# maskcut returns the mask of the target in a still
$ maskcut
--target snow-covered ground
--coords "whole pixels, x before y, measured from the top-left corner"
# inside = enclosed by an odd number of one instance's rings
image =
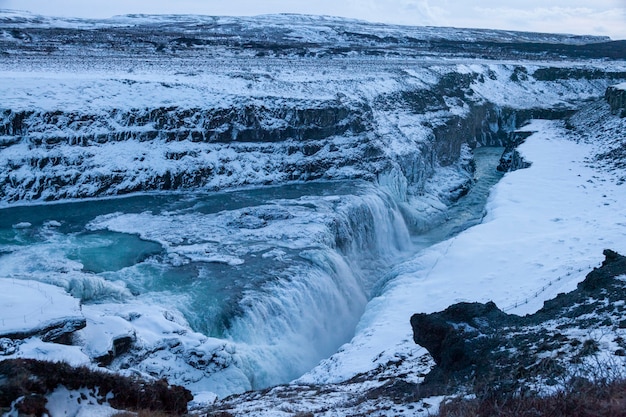
[[[583,100],[598,96],[598,88],[606,88],[606,80],[581,78],[552,81],[535,79],[531,76],[538,68],[575,68],[592,71],[606,68],[606,64],[590,61],[583,63],[526,62],[522,64],[473,60],[455,62],[359,60],[331,62],[309,59],[285,62],[261,58],[256,60],[230,60],[202,63],[173,60],[154,68],[141,66],[141,62],[129,62],[125,68],[122,63],[111,62],[104,68],[66,68],[63,62],[49,62],[40,69],[30,62],[13,64],[0,61],[0,76],[3,80],[0,90],[5,98],[1,107],[15,111],[62,111],[70,113],[101,115],[117,109],[110,126],[93,125],[84,120],[67,127],[79,134],[107,133],[106,129],[123,127],[115,124],[126,110],[178,107],[184,109],[211,109],[230,108],[245,99],[250,105],[277,105],[289,103],[293,106],[314,105],[320,105],[326,100],[372,100],[382,95],[404,90],[433,88],[443,76],[453,73],[483,76],[471,85],[479,97],[499,105],[520,108],[536,107],[545,108],[571,105],[572,100]],[[511,83],[511,76],[518,68],[524,68],[525,77]],[[615,62],[608,67],[617,71],[626,69],[626,64]],[[459,103],[449,102],[449,106],[454,108]],[[61,133],[49,130],[48,136]]]
[[[80,310],[79,301],[68,294],[60,287],[46,284],[36,281],[16,279],[0,279],[0,302],[3,312],[0,318],[0,337],[13,334],[32,334],[73,319],[82,319],[82,314]]]

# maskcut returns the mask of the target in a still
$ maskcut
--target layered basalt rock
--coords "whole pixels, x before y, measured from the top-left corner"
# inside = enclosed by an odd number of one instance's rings
[[[292,102],[275,106],[269,101],[259,106],[248,105],[217,109],[164,108],[102,111],[98,113],[54,111],[50,112],[5,110],[0,117],[0,147],[6,155],[0,163],[0,172],[7,173],[0,180],[0,199],[6,202],[29,201],[46,201],[70,198],[88,198],[154,190],[203,189],[215,190],[234,186],[274,184],[297,180],[332,179],[364,179],[374,181],[379,174],[398,167],[411,185],[421,189],[438,164],[449,165],[458,161],[463,144],[501,146],[509,142],[509,132],[527,117],[487,104],[470,106],[466,116],[447,115],[431,127],[433,141],[415,141],[408,136],[402,140],[408,143],[398,154],[389,151],[388,140],[379,133],[380,118],[373,114],[372,105],[389,107],[388,113],[406,109],[416,119],[410,121],[421,129],[419,111],[429,112],[423,107],[431,100],[416,90],[402,99],[394,96],[381,97],[370,104],[367,100],[357,101]],[[453,85],[448,76],[432,91],[422,90],[443,102],[444,97],[454,96],[459,100],[467,100],[467,76],[462,85]],[[106,151],[115,154],[116,158],[104,158]]]

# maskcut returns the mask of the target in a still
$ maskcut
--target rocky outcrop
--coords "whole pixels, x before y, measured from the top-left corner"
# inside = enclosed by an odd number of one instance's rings
[[[528,137],[534,132],[521,131],[517,131],[512,134],[512,141],[506,146],[502,156],[496,169],[501,172],[508,172],[520,169],[528,168],[531,164],[524,159],[517,150],[517,147],[523,143],[527,137]]]
[[[128,336],[121,336],[113,339],[112,344],[109,350],[103,355],[93,358],[100,366],[106,366],[110,365],[113,360],[120,355],[130,350],[134,343],[136,339],[133,334]]]
[[[30,145],[49,148],[62,143],[77,146],[135,140],[141,142],[160,140],[165,142],[180,141],[221,143],[240,142],[276,142],[291,139],[302,141],[321,139],[336,135],[360,133],[368,129],[368,108],[351,108],[338,102],[319,102],[311,101],[305,103],[291,102],[290,106],[270,108],[263,105],[247,105],[237,108],[181,108],[177,107],[105,111],[98,114],[58,111],[46,112],[5,110],[0,121],[0,136],[12,136],[16,141],[27,140]],[[0,146],[5,147],[12,143],[8,142]]]
[[[494,386],[506,386],[513,390],[539,382],[553,386],[559,378],[567,378],[570,371],[578,366],[584,366],[588,358],[603,350],[606,355],[626,356],[626,309],[623,301],[626,297],[626,257],[605,249],[605,259],[602,266],[591,271],[575,291],[560,295],[544,303],[544,307],[536,313],[523,317],[504,313],[493,303],[458,303],[441,312],[429,314],[416,314],[411,317],[414,341],[428,350],[437,364],[427,376],[421,389],[426,393],[451,394],[461,386],[470,386],[474,384],[490,384]],[[599,336],[592,336],[597,329]]]
[[[609,103],[611,110],[614,114],[618,114],[622,117],[626,117],[626,84],[622,84],[618,86],[611,86],[607,88],[605,95],[605,100]]]
[[[355,177],[372,177],[386,166],[379,163],[385,150],[367,132],[372,131],[371,109],[364,103],[343,104],[338,101],[316,102],[294,102],[273,106],[269,100],[262,105],[245,105],[219,109],[209,107],[204,109],[164,108],[101,111],[97,114],[59,111],[47,112],[5,110],[0,119],[0,149],[6,150],[0,169],[7,174],[0,179],[0,199],[8,202],[30,200],[50,200],[124,194],[139,191],[202,188],[216,189],[251,184],[263,184],[332,177],[345,166],[355,167]],[[106,148],[119,156],[115,158],[103,158]]]
[[[458,160],[463,144],[502,146],[510,141],[509,132],[529,116],[487,104],[471,106],[466,115],[445,115],[431,129],[434,141],[416,141],[401,131],[392,139],[406,142],[399,155],[389,151],[389,144],[379,131],[380,118],[372,111],[372,105],[383,107],[390,115],[399,109],[408,111],[415,120],[409,121],[420,130],[420,112],[449,110],[443,99],[468,100],[469,84],[475,76],[444,77],[433,90],[412,91],[397,97],[393,95],[379,97],[371,104],[366,100],[292,101],[280,100],[276,103],[269,99],[261,105],[250,104],[225,108],[186,109],[177,107],[165,108],[102,111],[97,114],[85,112],[4,110],[0,118],[0,147],[6,155],[0,161],[0,172],[6,173],[0,180],[0,199],[6,202],[84,198],[125,194],[140,191],[190,189],[216,189],[253,184],[260,185],[298,180],[362,178],[370,181],[395,167],[399,168],[409,183],[419,190],[438,164],[449,165]],[[431,108],[433,100],[444,107]],[[104,157],[110,151],[116,158]]]
[[[76,317],[74,318],[64,318],[56,321],[52,321],[42,326],[8,333],[0,334],[0,338],[15,339],[25,339],[34,336],[40,337],[42,341],[66,344],[71,344],[71,338],[73,333],[85,327],[86,325],[86,319],[83,317]],[[2,349],[0,346],[0,354],[2,354]]]
[[[414,330],[414,339],[416,343],[426,348],[431,354],[437,365],[444,372],[458,372],[483,361],[486,353],[493,348],[493,344],[482,340],[472,346],[476,337],[484,335],[492,329],[505,326],[510,326],[514,320],[514,316],[510,316],[500,310],[492,301],[486,304],[476,303],[458,303],[439,313],[427,314],[415,314],[411,319],[411,324]]]

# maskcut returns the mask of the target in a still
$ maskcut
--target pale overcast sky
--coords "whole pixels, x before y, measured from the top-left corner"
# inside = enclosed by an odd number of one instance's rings
[[[243,16],[276,13],[295,13],[342,16],[377,22],[403,24],[487,28],[562,33],[606,35],[616,39],[626,39],[626,0],[483,0],[477,1],[463,0],[249,0],[27,0],[0,0],[0,8],[24,10],[39,14],[58,16],[103,18],[115,15],[132,13],[163,14],[168,13]]]

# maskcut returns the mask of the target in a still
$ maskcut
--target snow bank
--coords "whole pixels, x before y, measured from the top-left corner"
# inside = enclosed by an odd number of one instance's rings
[[[73,320],[84,320],[81,310],[79,300],[71,296],[61,288],[35,281],[0,278],[0,305],[3,311],[0,321],[0,337],[15,334],[34,334],[45,329]]]

